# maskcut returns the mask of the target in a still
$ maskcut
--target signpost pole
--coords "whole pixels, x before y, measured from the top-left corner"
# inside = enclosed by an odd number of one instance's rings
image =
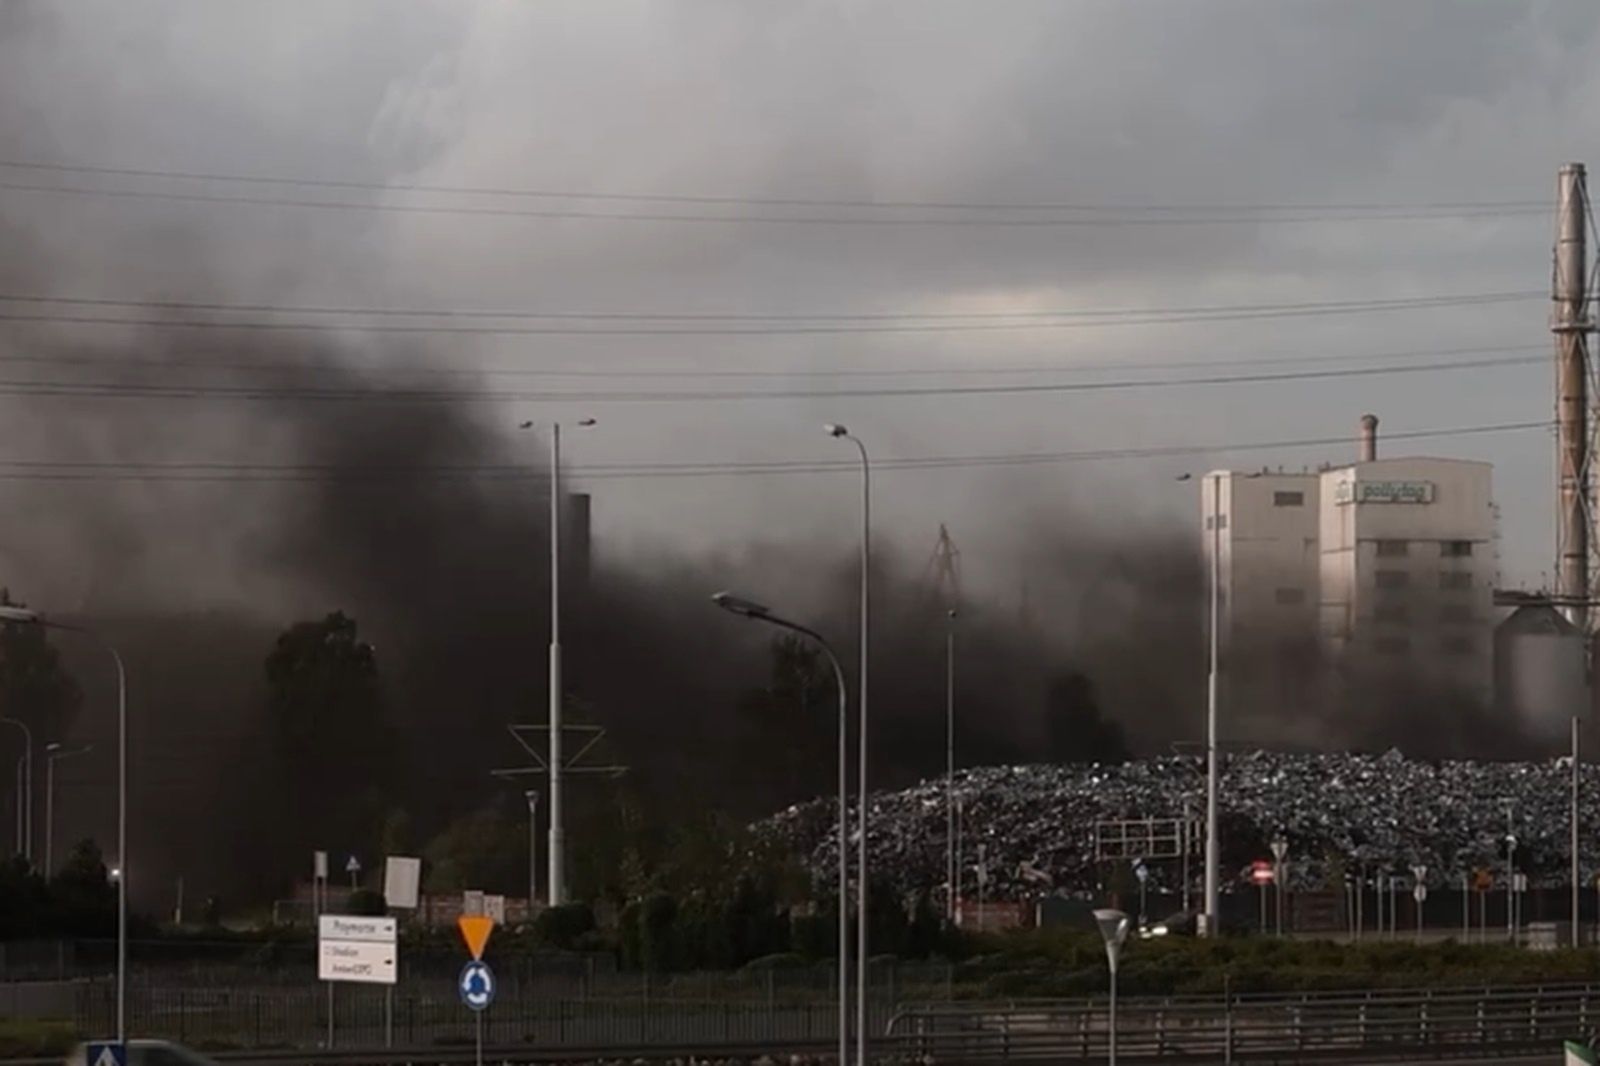
[[[476,1066],[483,1066],[483,1011],[475,1011],[476,1053]]]
[[[329,1050],[333,1050],[335,1026],[334,1019],[334,981],[325,982],[327,990],[327,1036],[326,1045]]]

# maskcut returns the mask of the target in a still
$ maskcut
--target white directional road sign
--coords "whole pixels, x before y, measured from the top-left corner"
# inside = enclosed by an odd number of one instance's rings
[[[397,981],[397,926],[394,918],[323,915],[319,923],[318,976],[320,980],[394,985]]]
[[[86,1044],[84,1062],[88,1066],[127,1066],[126,1044],[112,1042]]]

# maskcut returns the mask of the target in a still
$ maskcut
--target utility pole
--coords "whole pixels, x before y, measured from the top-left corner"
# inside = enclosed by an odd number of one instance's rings
[[[1507,942],[1515,942],[1517,928],[1515,910],[1516,877],[1515,854],[1517,840],[1514,830],[1514,810],[1509,804],[1506,809],[1507,831],[1505,839],[1507,850],[1507,894],[1506,898],[1507,934]]]
[[[1209,657],[1206,735],[1207,783],[1204,870],[1204,924],[1206,937],[1219,935],[1219,843],[1218,720],[1220,656],[1219,631],[1221,618],[1220,601],[1220,542],[1221,513],[1220,498],[1222,479],[1220,473],[1211,475],[1209,627]]]
[[[954,669],[956,609],[952,607],[947,612],[946,639],[946,750],[947,758],[946,798],[946,868],[947,919],[953,926],[956,916],[955,786],[955,726]]]

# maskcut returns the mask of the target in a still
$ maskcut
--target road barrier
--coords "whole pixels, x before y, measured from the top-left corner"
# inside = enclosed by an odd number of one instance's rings
[[[1118,1059],[1137,1061],[1180,1059],[1231,1062],[1350,1060],[1394,1057],[1447,1058],[1525,1051],[1558,1052],[1563,1039],[1588,1039],[1600,1024],[1600,988],[1589,984],[1519,988],[1132,999],[1118,1001]],[[1109,1052],[1108,1007],[1102,999],[990,1005],[916,1004],[897,1011],[887,1026],[887,1043],[897,1051],[946,1063],[1105,1061]]]

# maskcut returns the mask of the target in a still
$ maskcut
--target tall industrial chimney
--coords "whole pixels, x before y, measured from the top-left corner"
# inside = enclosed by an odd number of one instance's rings
[[[1586,267],[1587,203],[1585,167],[1572,162],[1559,168],[1557,195],[1557,229],[1554,261],[1552,330],[1555,334],[1557,362],[1557,435],[1559,494],[1557,519],[1558,595],[1564,602],[1563,613],[1581,632],[1589,630],[1587,604],[1590,595],[1589,528],[1592,504],[1589,482],[1588,370],[1587,333],[1591,326],[1586,317],[1587,289]]]
[[[1360,418],[1358,461],[1363,462],[1374,462],[1377,458],[1377,430],[1379,423],[1378,417],[1370,413],[1364,415]]]

